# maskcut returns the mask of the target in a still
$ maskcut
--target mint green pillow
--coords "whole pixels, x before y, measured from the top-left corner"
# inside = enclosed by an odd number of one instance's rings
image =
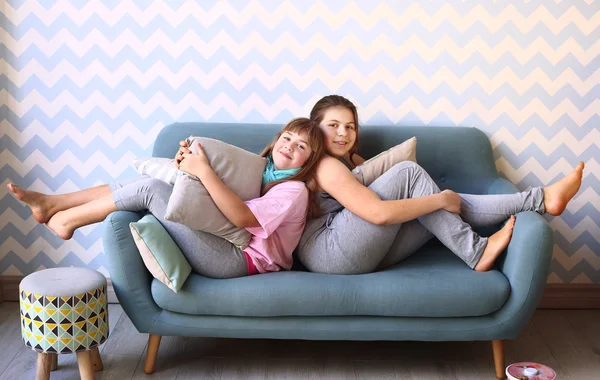
[[[130,223],[130,229],[136,245],[149,272],[158,280],[175,292],[179,290],[191,272],[192,268],[179,248],[168,233],[156,218],[152,215],[148,214],[138,221]]]

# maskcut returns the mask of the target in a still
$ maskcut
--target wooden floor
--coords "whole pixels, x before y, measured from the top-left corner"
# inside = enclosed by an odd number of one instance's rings
[[[158,356],[155,375],[145,375],[143,371],[147,335],[138,333],[119,305],[110,304],[109,308],[110,338],[100,349],[105,370],[96,373],[98,379],[317,379],[444,379],[495,379],[490,342],[378,342],[263,340],[163,337]],[[556,369],[560,380],[600,379],[600,310],[538,310],[517,341],[506,341],[506,364],[518,361],[539,361]],[[20,338],[18,302],[0,302],[0,380],[33,379],[35,373],[36,353],[24,345]],[[79,375],[75,355],[59,355],[57,371],[51,373],[51,379],[78,379]]]

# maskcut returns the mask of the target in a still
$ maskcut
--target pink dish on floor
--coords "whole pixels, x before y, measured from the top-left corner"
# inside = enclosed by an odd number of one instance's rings
[[[509,365],[506,369],[506,374],[509,380],[554,380],[556,377],[556,372],[549,367],[542,364],[531,362],[522,362]]]

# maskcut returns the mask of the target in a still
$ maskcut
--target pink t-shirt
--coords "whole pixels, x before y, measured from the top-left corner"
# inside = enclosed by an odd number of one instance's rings
[[[288,181],[274,187],[261,197],[245,202],[255,216],[261,226],[245,228],[253,235],[245,252],[251,259],[257,270],[261,273],[284,270],[289,270],[292,265],[292,254],[300,239],[306,223],[308,200],[308,192],[303,182],[295,181]]]

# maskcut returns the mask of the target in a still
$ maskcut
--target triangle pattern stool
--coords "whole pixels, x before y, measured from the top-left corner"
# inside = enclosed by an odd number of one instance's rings
[[[47,269],[30,274],[21,281],[19,288],[20,312],[22,339],[27,346],[38,352],[36,379],[49,379],[50,371],[57,369],[57,355],[76,353],[81,377],[85,380],[94,379],[94,372],[102,369],[102,363],[98,348],[109,336],[106,278],[100,273],[91,269],[70,267]]]

